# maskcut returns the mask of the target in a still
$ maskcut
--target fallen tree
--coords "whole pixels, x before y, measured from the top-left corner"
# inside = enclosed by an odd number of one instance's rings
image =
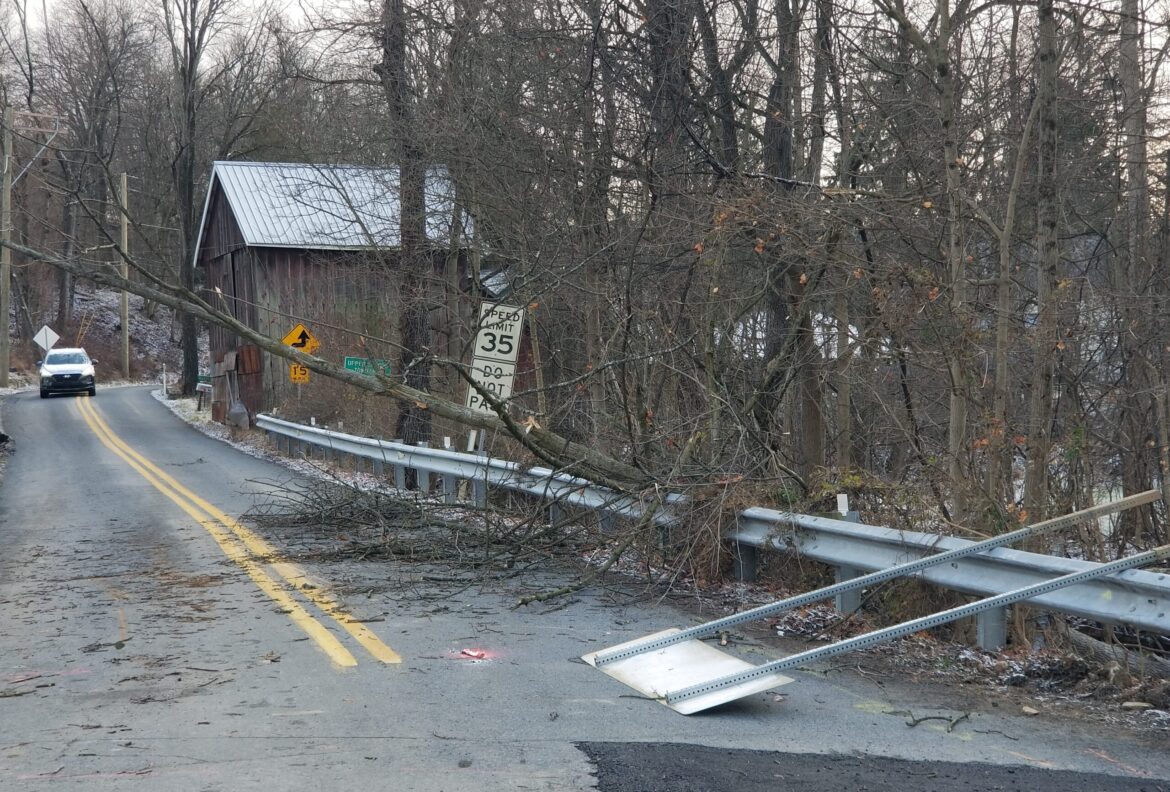
[[[126,278],[111,264],[93,266],[66,259],[13,242],[0,241],[1,245],[32,260],[40,261],[97,284],[129,292],[227,330],[271,354],[304,366],[314,372],[377,395],[403,402],[474,429],[503,431],[543,461],[555,468],[625,493],[635,495],[655,485],[655,478],[651,473],[605,454],[592,447],[573,441],[545,428],[532,416],[518,420],[508,412],[506,405],[481,388],[480,393],[496,414],[481,412],[407,385],[399,378],[379,372],[369,375],[351,371],[322,358],[307,354],[259,332],[180,285],[169,283],[139,266],[119,248],[119,254],[146,282],[139,282]],[[462,362],[437,360],[433,361],[455,367],[472,386],[477,387]]]

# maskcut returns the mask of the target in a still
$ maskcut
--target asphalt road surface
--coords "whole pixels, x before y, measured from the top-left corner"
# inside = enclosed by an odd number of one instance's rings
[[[415,570],[387,562],[298,560],[296,532],[242,525],[240,516],[271,491],[313,485],[186,427],[142,388],[111,388],[96,397],[38,399],[35,393],[9,397],[0,414],[12,448],[0,490],[0,791],[25,790],[565,790],[901,790],[1170,790],[1170,751],[1164,738],[986,706],[952,726],[945,718],[959,714],[946,691],[821,668],[795,674],[796,683],[698,715],[683,717],[577,660],[580,655],[697,618],[665,605],[635,604],[602,590],[583,592],[562,606],[513,609],[519,592],[556,582],[555,575],[433,592]],[[771,650],[748,646],[736,650],[755,663],[772,657]],[[906,712],[944,717],[907,727]]]

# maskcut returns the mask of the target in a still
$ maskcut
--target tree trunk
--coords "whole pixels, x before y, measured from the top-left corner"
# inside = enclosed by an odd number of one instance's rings
[[[946,256],[949,272],[951,335],[946,353],[949,379],[948,442],[948,471],[953,500],[952,518],[962,523],[968,516],[968,467],[965,463],[969,447],[968,421],[967,318],[967,282],[963,235],[963,204],[961,192],[961,166],[956,126],[958,111],[958,100],[949,52],[950,40],[949,5],[943,1],[940,5],[940,30],[935,52],[935,71],[940,91],[939,106],[940,127],[943,134],[944,183],[946,199]]]
[[[719,176],[727,176],[736,172],[739,166],[738,132],[735,121],[735,97],[728,72],[723,68],[720,58],[719,44],[712,19],[700,0],[696,0],[695,16],[698,26],[705,64],[711,84],[720,147]]]
[[[56,324],[61,334],[65,335],[72,320],[72,308],[74,285],[73,274],[61,268],[57,273],[58,298]],[[76,235],[77,231],[77,204],[67,196],[63,208],[63,232],[64,246],[62,252],[62,257],[67,260],[72,260],[76,253],[77,247]]]
[[[402,346],[399,362],[406,386],[421,391],[429,391],[431,383],[430,292],[433,269],[427,249],[425,193],[426,166],[423,153],[415,136],[412,101],[407,76],[406,49],[406,22],[403,0],[383,0],[381,12],[381,62],[375,67],[389,107],[392,134],[397,147],[400,189],[399,335]],[[431,436],[430,413],[417,403],[401,402],[396,427],[396,436],[407,444],[429,443]]]
[[[821,401],[821,356],[813,337],[811,312],[802,294],[804,289],[793,275],[796,263],[791,253],[782,249],[774,252],[766,274],[764,307],[766,315],[765,372],[787,370],[788,376],[797,383],[793,422],[798,473],[804,478],[816,467],[823,466],[825,458],[824,425]],[[777,57],[765,113],[763,155],[766,172],[777,179],[777,198],[781,200],[793,196],[796,152],[795,131],[797,127],[795,60],[792,31],[796,24],[788,0],[777,0]],[[776,413],[781,403],[775,391],[780,378],[766,375],[756,386],[761,396],[757,413],[764,445],[775,451],[781,448],[782,425]]]
[[[1011,472],[1011,432],[1008,423],[1007,404],[1012,385],[1009,361],[1011,349],[1010,339],[1012,324],[1015,315],[1012,306],[1015,288],[1012,275],[1016,259],[1013,251],[1018,202],[1031,134],[1042,104],[1042,94],[1035,99],[1026,119],[1016,153],[1012,179],[1009,186],[1002,228],[998,230],[999,254],[999,268],[997,285],[995,346],[994,351],[995,371],[992,414],[988,427],[988,456],[986,494],[993,505],[998,506],[1007,498],[1013,498],[1010,482]]]
[[[1054,0],[1040,0],[1039,9],[1037,84],[1037,101],[1039,108],[1037,221],[1037,322],[1034,334],[1024,506],[1030,521],[1045,520],[1048,503],[1048,458],[1051,446],[1053,360],[1057,352],[1056,309],[1054,291],[1060,254],[1057,234],[1058,202],[1056,186],[1057,124],[1056,98],[1057,86],[1057,47]]]
[[[608,292],[605,274],[608,270],[609,258],[608,254],[593,254],[607,247],[609,192],[613,174],[613,137],[617,112],[614,100],[614,85],[603,16],[605,12],[601,3],[595,0],[589,4],[590,22],[597,34],[592,72],[597,85],[591,85],[583,125],[586,149],[583,153],[586,167],[580,213],[582,250],[591,258],[584,272],[586,286],[584,336],[588,401],[588,436],[598,448],[602,442],[607,424],[605,374],[606,356],[603,313]]]
[[[1148,209],[1146,119],[1141,58],[1141,7],[1137,0],[1123,0],[1120,21],[1120,54],[1118,70],[1120,80],[1124,168],[1122,209],[1125,240],[1115,271],[1115,291],[1118,299],[1119,333],[1122,373],[1119,391],[1120,452],[1123,489],[1126,495],[1149,488],[1154,468],[1150,460],[1151,414],[1153,410],[1147,366],[1142,363],[1142,345],[1149,337],[1152,306],[1147,286],[1150,276],[1146,254],[1147,214]],[[1152,513],[1148,507],[1128,511],[1121,517],[1122,537],[1142,547],[1153,532]]]

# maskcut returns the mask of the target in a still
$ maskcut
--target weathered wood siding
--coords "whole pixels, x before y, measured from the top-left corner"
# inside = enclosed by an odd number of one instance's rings
[[[341,364],[346,356],[397,361],[397,295],[393,266],[386,267],[370,255],[339,251],[313,251],[269,249],[256,251],[257,300],[261,307],[258,329],[279,338],[299,323],[303,323],[322,343],[317,355]],[[358,398],[336,383],[315,375],[308,387],[289,384],[287,362],[270,355],[265,367],[265,404],[291,416],[313,416],[322,421],[334,421],[344,403]]]
[[[398,317],[401,305],[396,251],[337,251],[247,246],[218,183],[214,185],[198,263],[205,270],[206,299],[264,335],[279,339],[301,322],[321,341],[317,355],[341,364],[346,356],[388,360],[397,375],[399,355]],[[289,383],[288,361],[243,343],[237,335],[213,326],[209,331],[213,376],[213,416],[222,421],[231,397],[229,379],[234,378],[239,395],[253,418],[257,413],[275,410],[291,418],[302,419],[312,416],[324,424],[344,420],[355,429],[370,431],[393,426],[398,408],[389,400],[377,399],[315,374],[306,387]],[[434,275],[430,284],[432,351],[439,355],[459,356],[472,313],[466,292],[451,300],[450,287],[468,281],[465,256],[449,257],[445,251],[434,252]],[[466,385],[447,368],[435,368],[434,391],[461,400]],[[459,342],[452,344],[452,311],[462,331],[454,333]],[[437,438],[457,428],[436,426]],[[458,273],[446,272],[450,262]]]
[[[256,318],[254,284],[249,250],[221,191],[216,187],[211,195],[198,265],[205,270],[205,285],[204,298],[214,306],[229,313],[240,322],[254,327]],[[253,345],[244,345],[239,337],[218,326],[210,326],[209,340],[212,369],[212,412],[214,420],[222,420],[235,389],[252,416],[263,407],[260,398],[261,377],[258,351]]]

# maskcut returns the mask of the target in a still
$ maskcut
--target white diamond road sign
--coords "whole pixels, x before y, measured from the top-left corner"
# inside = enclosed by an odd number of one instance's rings
[[[55,344],[59,339],[59,335],[46,325],[37,332],[33,339],[35,343],[47,353]]]

